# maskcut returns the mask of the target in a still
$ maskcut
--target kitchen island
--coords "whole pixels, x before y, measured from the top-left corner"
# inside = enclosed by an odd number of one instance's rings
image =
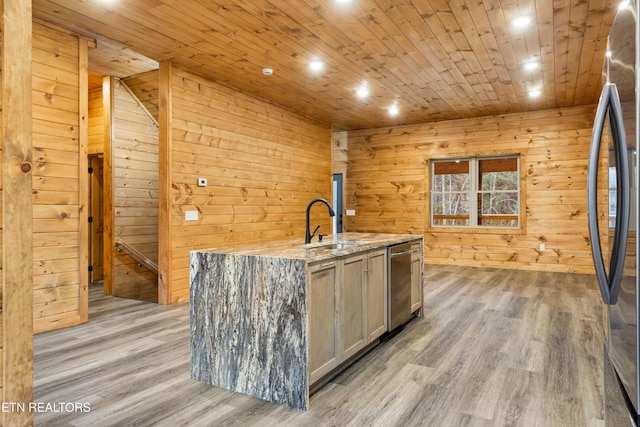
[[[419,299],[412,307],[422,307],[422,235],[346,233],[329,237],[325,241],[305,245],[298,239],[285,240],[196,251],[191,252],[190,266],[191,294],[191,377],[209,384],[300,409],[308,409],[310,387],[331,375],[373,347],[387,328],[387,246],[412,241],[415,253],[416,276],[412,303]]]

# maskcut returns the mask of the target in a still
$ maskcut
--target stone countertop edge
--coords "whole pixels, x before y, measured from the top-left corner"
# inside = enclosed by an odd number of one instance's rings
[[[304,245],[304,239],[294,238],[296,239],[267,240],[262,243],[255,243],[211,248],[192,251],[198,253],[213,253],[258,256],[299,259],[303,259],[310,263],[343,256],[378,248],[382,246],[388,246],[414,240],[423,240],[424,236],[420,234],[396,234],[374,233],[342,233],[326,236],[321,243],[316,241],[308,245]],[[322,245],[327,245],[333,243],[357,243],[353,245],[339,249],[322,249]]]
[[[298,409],[307,410],[309,404],[307,354],[307,290],[304,285],[306,278],[306,261],[299,259],[294,259],[227,254],[191,252],[190,326],[191,378],[208,384]]]

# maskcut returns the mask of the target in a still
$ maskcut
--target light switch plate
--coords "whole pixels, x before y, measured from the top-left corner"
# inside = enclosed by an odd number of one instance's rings
[[[188,221],[194,221],[198,220],[198,212],[197,210],[195,211],[186,211],[185,214],[185,220]]]
[[[206,187],[207,185],[207,179],[205,178],[198,178],[198,186],[201,187]]]
[[[355,210],[351,210],[347,209],[346,211],[346,215],[349,216],[355,216]]]

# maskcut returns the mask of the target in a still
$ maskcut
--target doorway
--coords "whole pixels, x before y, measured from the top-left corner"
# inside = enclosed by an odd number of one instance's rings
[[[104,224],[103,205],[104,201],[103,192],[103,154],[96,154],[94,155],[89,155],[89,175],[90,173],[89,204],[89,279],[91,283],[102,281],[104,278]]]
[[[332,204],[334,208],[336,214],[333,219],[333,234],[343,233],[343,176],[342,172],[337,174],[333,174],[333,197]]]

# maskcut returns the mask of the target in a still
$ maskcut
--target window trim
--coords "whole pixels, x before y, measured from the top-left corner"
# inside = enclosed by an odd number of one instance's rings
[[[471,155],[457,156],[452,157],[448,156],[428,159],[425,173],[427,180],[425,208],[426,206],[427,214],[425,220],[425,231],[437,233],[461,233],[461,232],[473,234],[526,234],[526,191],[525,154],[521,152],[493,152],[489,153],[475,153]],[[470,162],[470,169],[473,168],[470,172],[475,185],[477,188],[477,174],[475,173],[477,160],[491,158],[505,158],[507,157],[515,157],[518,159],[519,179],[519,228],[514,228],[495,226],[480,226],[476,225],[462,226],[433,225],[433,212],[432,208],[433,196],[433,189],[432,185],[435,163],[440,161],[469,160],[474,159],[476,161]],[[477,197],[472,197],[470,209],[473,213],[469,215],[470,223],[473,217],[477,224]],[[482,193],[475,191],[476,195]]]

